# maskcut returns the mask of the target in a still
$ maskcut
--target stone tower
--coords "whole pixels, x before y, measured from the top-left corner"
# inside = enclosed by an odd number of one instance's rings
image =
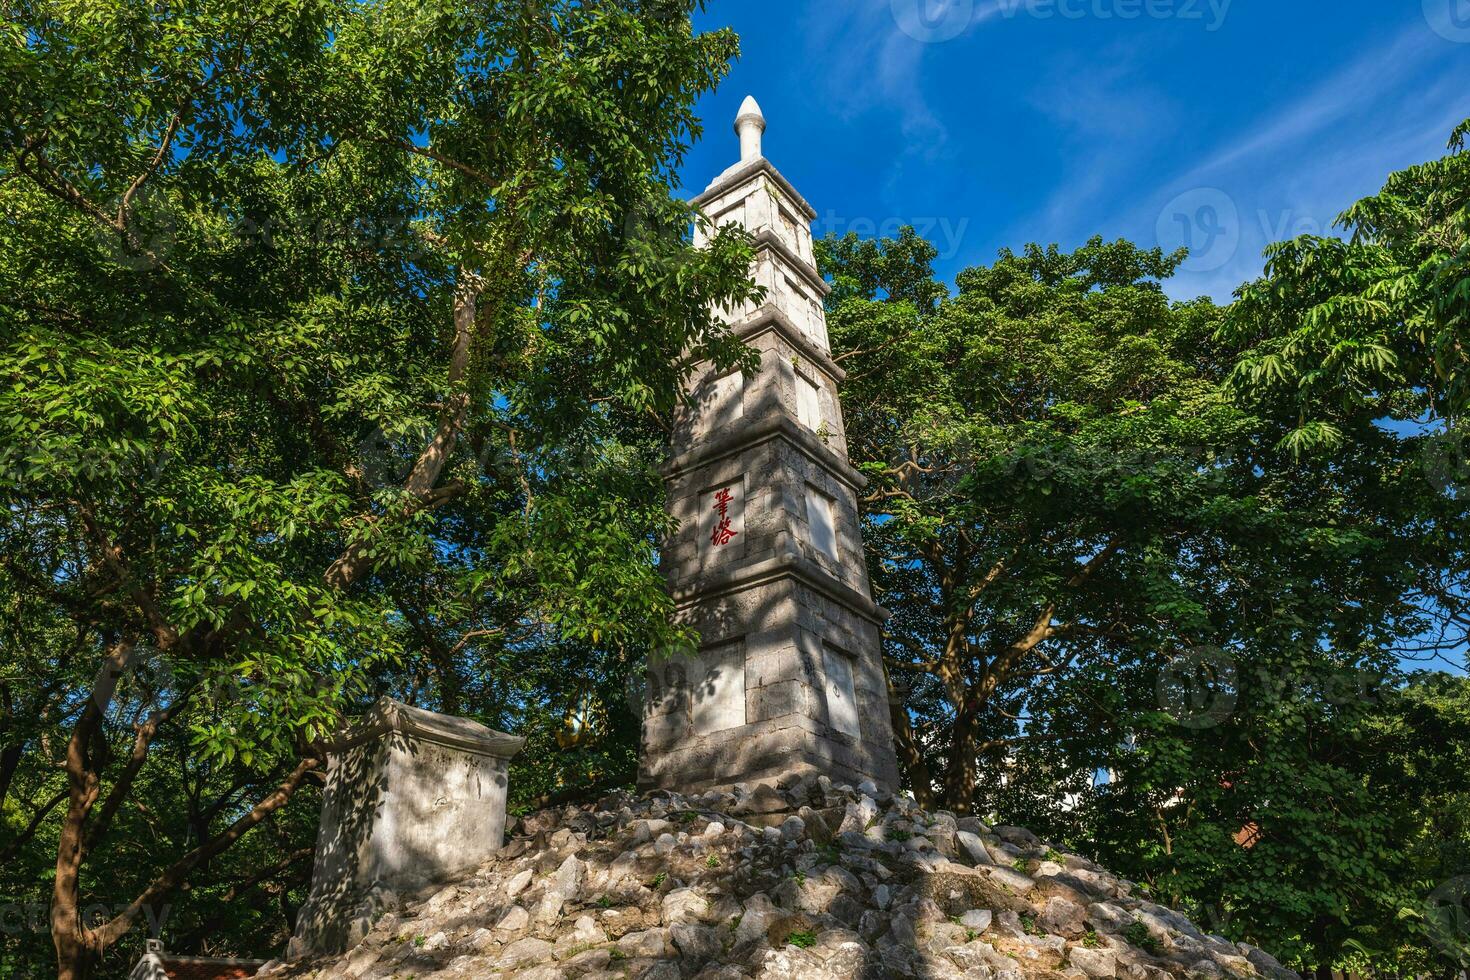
[[[849,463],[838,386],[846,375],[830,356],[823,301],[829,289],[816,270],[810,224],[817,214],[762,154],[761,145],[766,123],[755,100],[747,97],[736,120],[742,157],[693,201],[715,226],[737,223],[754,235],[757,253],[753,276],[765,290],[764,303],[720,312],[734,333],[761,354],[758,374],[722,373],[706,362],[690,378],[692,402],[676,419],[672,458],[665,471],[670,507],[681,529],[665,546],[662,558],[679,617],[701,633],[699,650],[655,660],[649,670],[641,785],[687,792],[807,774],[826,774],[839,784],[872,780],[880,789],[896,789],[898,776],[881,655],[880,626],[886,614],[873,602],[860,538],[857,496],[867,481]]]

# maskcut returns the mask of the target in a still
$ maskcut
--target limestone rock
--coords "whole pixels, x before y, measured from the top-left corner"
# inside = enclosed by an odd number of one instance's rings
[[[995,863],[981,838],[974,833],[964,830],[959,830],[956,835],[958,843],[963,850],[969,857],[972,863],[978,866],[989,866]]]
[[[1034,834],[1023,828],[1011,826],[998,826],[993,829],[995,834],[1005,841],[1024,848],[1038,848],[1042,846],[1041,840]]]
[[[503,935],[519,934],[526,929],[530,921],[530,916],[526,909],[517,905],[509,908],[496,923],[494,929],[495,933]]]
[[[1018,827],[996,838],[975,818],[925,813],[906,797],[873,798],[821,780],[799,780],[788,785],[685,799],[665,792],[642,798],[618,795],[598,802],[596,810],[572,808],[531,815],[522,826],[536,829],[460,881],[394,897],[394,911],[363,928],[346,955],[275,966],[268,976],[296,980],[382,980],[409,975],[457,980],[495,975],[546,980],[614,980],[619,977],[665,980],[736,980],[790,976],[808,980],[866,980],[871,977],[953,980],[1296,980],[1279,962],[1260,950],[1207,935],[1175,911],[1128,896],[1128,886],[1083,858],[1047,850],[1044,857]],[[733,811],[754,799],[769,807],[778,798],[784,809],[769,812],[776,826],[753,827]],[[1124,940],[1140,922],[1163,946],[1158,958]],[[1024,855],[1037,874],[1025,875],[1009,865]],[[951,830],[960,862],[941,854]],[[824,825],[848,828],[829,844]]]
[[[989,910],[969,910],[960,917],[960,925],[979,933],[983,933],[989,928],[993,920],[993,912]]]
[[[708,960],[718,955],[722,949],[722,937],[717,929],[693,924],[674,925],[670,930],[670,938],[683,957],[692,960]]]
[[[1088,976],[1102,980],[1115,977],[1117,969],[1117,953],[1112,950],[1090,949],[1082,947],[1077,947],[1070,950],[1069,959],[1072,965],[1080,969]]]
[[[1035,881],[1028,876],[1010,868],[997,866],[986,869],[991,877],[1018,895],[1024,896],[1035,887]]]
[[[1064,898],[1053,897],[1048,899],[1039,920],[1040,926],[1047,931],[1071,939],[1079,938],[1083,934],[1086,917],[1085,908]]]
[[[566,902],[579,895],[585,875],[586,866],[574,855],[566,858],[559,867],[552,881],[548,884],[537,910],[536,916],[537,922],[550,923],[556,920]]]
[[[551,959],[553,952],[552,944],[544,940],[532,937],[527,937],[510,944],[502,950],[497,962],[498,967],[503,970],[520,969],[538,962]]]
[[[679,888],[665,895],[661,904],[663,921],[667,926],[698,919],[705,913],[708,904],[706,899],[691,888]]]
[[[646,958],[655,959],[664,957],[672,953],[669,929],[659,927],[638,932],[630,933],[618,940],[617,947],[626,956],[632,958]]]
[[[513,898],[520,894],[530,883],[534,874],[529,868],[518,873],[507,883],[505,891],[507,897]]]

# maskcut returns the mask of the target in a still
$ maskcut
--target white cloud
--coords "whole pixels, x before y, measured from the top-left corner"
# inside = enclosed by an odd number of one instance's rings
[[[1185,270],[1168,288],[1178,299],[1207,294],[1226,302],[1239,284],[1263,272],[1262,250],[1271,242],[1305,233],[1330,234],[1337,216],[1359,197],[1376,192],[1389,172],[1437,155],[1450,131],[1464,115],[1465,66],[1447,56],[1447,45],[1418,22],[1292,98],[1283,99],[1277,110],[1170,175],[1140,171],[1159,136],[1170,137],[1166,111],[1160,124],[1127,130],[1138,109],[1137,96],[1109,106],[1113,93],[1102,87],[1100,98],[1073,99],[1051,113],[1088,147],[1045,205],[1013,226],[1024,238],[1079,242],[1092,234],[1130,237],[1141,245],[1170,247],[1178,242],[1156,240],[1161,209],[1189,191],[1219,190],[1230,198],[1239,214],[1238,244],[1228,262],[1198,271]]]
[[[1177,180],[1176,184],[1189,184],[1239,162],[1264,155],[1271,155],[1294,142],[1318,132],[1332,124],[1359,115],[1376,97],[1380,98],[1421,67],[1428,57],[1444,48],[1443,42],[1416,23],[1383,48],[1373,50],[1305,95],[1290,103],[1273,118],[1232,144],[1222,147],[1214,156]]]

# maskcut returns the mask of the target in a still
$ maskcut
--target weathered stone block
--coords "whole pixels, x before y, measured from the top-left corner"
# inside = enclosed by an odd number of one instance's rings
[[[354,921],[371,920],[387,909],[384,896],[414,890],[482,863],[504,843],[508,761],[522,749],[525,740],[492,730],[470,720],[442,715],[385,699],[331,745],[310,893],[300,912],[290,956],[340,951],[352,940]]]

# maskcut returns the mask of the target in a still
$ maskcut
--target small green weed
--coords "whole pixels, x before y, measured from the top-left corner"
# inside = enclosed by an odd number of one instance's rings
[[[1146,925],[1141,921],[1135,920],[1123,934],[1123,938],[1134,946],[1156,956],[1163,952],[1162,943],[1150,933]]]
[[[807,949],[813,947],[816,943],[816,936],[815,932],[809,931],[798,931],[791,933],[788,937],[788,943],[802,949]]]

